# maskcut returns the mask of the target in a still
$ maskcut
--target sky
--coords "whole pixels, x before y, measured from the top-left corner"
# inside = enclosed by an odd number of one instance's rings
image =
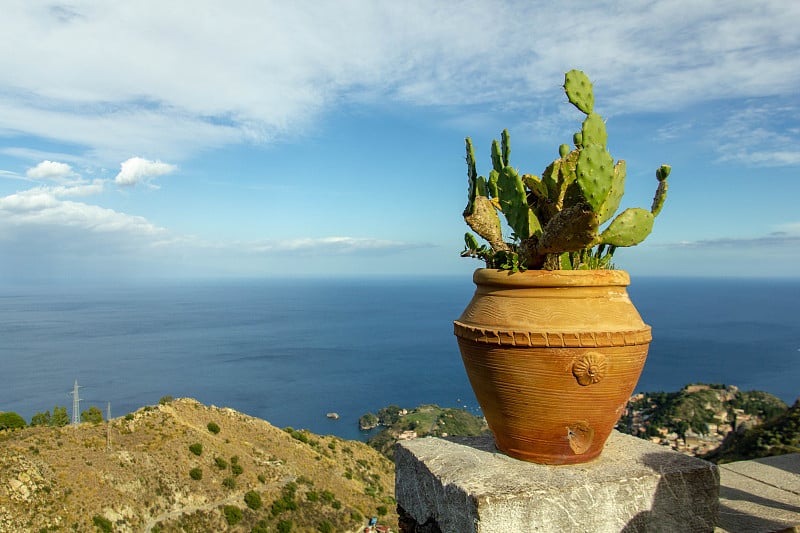
[[[611,155],[628,163],[624,207],[649,207],[656,187],[655,170],[663,163],[672,164],[669,197],[650,237],[640,246],[617,250],[615,264],[635,276],[798,277],[800,254],[800,2],[699,0],[519,2],[341,1],[139,1],[133,2],[4,0],[0,11],[0,283],[65,283],[212,278],[468,275],[480,262],[459,257],[466,227],[461,217],[467,190],[464,137],[473,138],[481,174],[489,173],[491,140],[509,128],[512,166],[538,176],[579,128],[582,114],[566,102],[562,87],[565,71],[580,68],[594,81],[595,108],[606,120]]]

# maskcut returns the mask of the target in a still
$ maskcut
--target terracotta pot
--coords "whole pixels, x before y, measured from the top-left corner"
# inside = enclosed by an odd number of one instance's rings
[[[473,389],[500,451],[516,458],[544,464],[572,464],[590,461],[599,455],[607,438],[621,415],[642,371],[651,338],[651,328],[644,323],[625,291],[630,281],[628,274],[619,270],[575,271],[529,271],[516,273],[478,268],[472,276],[477,288],[471,301],[454,326],[465,367]]]

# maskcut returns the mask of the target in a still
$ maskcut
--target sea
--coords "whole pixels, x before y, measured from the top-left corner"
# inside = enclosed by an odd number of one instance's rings
[[[475,290],[469,278],[431,277],[427,278],[305,279],[169,282],[114,286],[0,287],[0,411],[15,411],[29,421],[33,415],[62,405],[72,412],[74,382],[79,384],[80,411],[94,405],[116,417],[159,402],[162,397],[190,397],[208,405],[231,408],[266,420],[278,427],[290,426],[349,439],[366,439],[370,434],[358,430],[358,417],[390,404],[410,408],[427,403],[480,413],[461,362],[452,326]],[[699,382],[737,385],[741,390],[764,390],[791,404],[800,396],[800,280],[635,278],[628,291],[646,323],[653,327],[653,341],[637,391],[675,391],[687,384]],[[339,419],[327,418],[327,413],[338,413]]]

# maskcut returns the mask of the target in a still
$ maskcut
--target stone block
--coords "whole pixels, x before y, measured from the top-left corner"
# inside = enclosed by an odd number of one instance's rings
[[[744,532],[787,532],[800,531],[800,453],[779,456],[719,465],[721,478],[719,532],[739,533]]]
[[[550,466],[524,462],[509,457],[496,450],[492,437],[424,438],[399,443],[395,452],[396,472],[396,497],[399,507],[418,524],[427,524],[427,530],[460,533],[506,533],[511,531],[542,532],[554,531],[593,532],[692,532],[713,531],[718,517],[719,473],[715,465],[699,459],[683,455],[645,440],[613,432],[601,456],[592,462],[578,465]]]

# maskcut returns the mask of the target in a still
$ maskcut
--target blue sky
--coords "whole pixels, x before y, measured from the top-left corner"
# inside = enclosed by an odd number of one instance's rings
[[[467,274],[480,263],[459,257],[466,228],[460,215],[466,202],[465,136],[475,141],[480,173],[488,172],[490,142],[504,128],[511,130],[511,164],[526,173],[540,174],[577,129],[582,115],[566,102],[561,87],[565,70],[583,69],[595,83],[596,110],[606,118],[611,155],[627,161],[628,177],[623,207],[649,206],[656,186],[655,169],[664,162],[672,165],[670,196],[650,238],[638,247],[617,251],[616,264],[636,275],[797,277],[800,257],[800,30],[800,3],[783,1],[493,2],[335,2],[77,1],[66,3],[10,0],[2,5],[0,52],[0,278],[6,282],[114,280],[220,277]]]

